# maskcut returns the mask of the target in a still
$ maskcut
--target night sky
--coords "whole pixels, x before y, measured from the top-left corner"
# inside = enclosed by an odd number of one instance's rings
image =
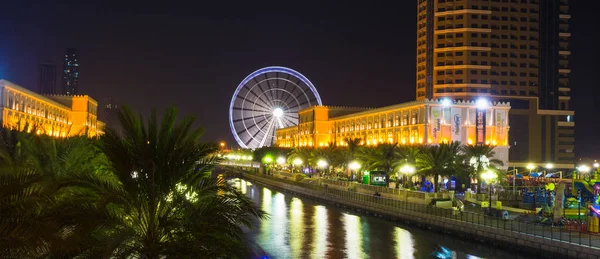
[[[177,106],[183,115],[195,115],[199,124],[208,129],[203,140],[210,141],[224,140],[234,143],[228,124],[228,108],[233,92],[242,79],[259,68],[272,65],[286,66],[301,72],[315,84],[325,104],[332,105],[379,107],[413,100],[415,96],[415,58],[416,0],[373,2],[367,1],[311,4],[307,1],[281,1],[268,3],[260,1],[224,1],[220,4],[197,1],[190,3],[164,1],[162,5],[145,2],[135,4],[124,1],[106,4],[87,4],[77,1],[56,4],[51,1],[19,3],[2,3],[0,23],[0,77],[33,90],[37,90],[38,60],[47,57],[54,58],[58,71],[62,69],[61,57],[66,47],[77,47],[80,63],[80,93],[90,95],[102,103],[107,98],[115,98],[117,102],[129,104],[145,115],[154,107],[160,111],[171,105]],[[600,157],[600,143],[597,132],[600,108],[593,98],[600,94],[597,80],[600,58],[596,40],[600,22],[596,21],[598,1],[571,0],[571,33],[572,101],[576,110],[577,157]]]

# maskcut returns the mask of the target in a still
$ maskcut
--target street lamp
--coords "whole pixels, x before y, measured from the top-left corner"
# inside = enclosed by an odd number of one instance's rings
[[[303,162],[302,159],[298,158],[295,158],[292,162],[293,166],[301,167],[299,166],[301,166]]]
[[[359,162],[353,161],[351,162],[350,162],[348,166],[351,171],[352,176],[352,180],[354,180],[355,172],[357,170],[362,166],[358,163]]]
[[[285,158],[280,156],[281,157],[278,157],[276,161],[278,165],[281,165],[285,164],[286,160]]]
[[[319,161],[318,159],[317,166],[318,167],[322,169],[320,170],[324,170],[328,165],[327,161],[323,160],[325,159],[320,159]]]
[[[400,168],[400,172],[404,174],[406,176],[407,182],[409,178],[409,175],[414,174],[416,170],[414,166],[407,164],[406,164]]]
[[[531,164],[528,164],[526,168],[529,169],[529,173],[531,174],[532,170],[535,169],[535,165],[534,165],[530,163]]]
[[[219,144],[222,149],[225,148],[225,144],[226,146],[225,142],[220,142],[220,144]]]
[[[598,167],[599,169],[600,164],[596,162],[596,163],[593,164],[593,167],[597,169]]]
[[[586,173],[590,172],[590,167],[586,165],[581,165],[580,167],[579,165],[579,170],[584,173]]]
[[[489,190],[489,195],[488,193],[489,198],[488,211],[491,211],[491,206],[492,202],[491,195],[492,197],[491,181],[497,177],[497,176],[493,171],[487,170],[489,171],[484,172],[481,174],[481,178],[485,180],[485,181],[488,186]]]

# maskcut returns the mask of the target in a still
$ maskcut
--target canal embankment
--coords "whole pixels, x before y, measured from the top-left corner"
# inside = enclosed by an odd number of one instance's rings
[[[563,229],[491,217],[485,215],[440,208],[358,193],[356,192],[327,187],[316,183],[308,183],[282,179],[251,173],[241,173],[239,176],[282,191],[370,214],[381,217],[455,235],[474,240],[487,242],[510,249],[519,250],[545,257],[556,258],[587,258],[600,259],[600,237],[586,233],[568,231]]]

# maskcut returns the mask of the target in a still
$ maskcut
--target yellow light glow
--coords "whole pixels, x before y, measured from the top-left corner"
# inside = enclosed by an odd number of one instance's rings
[[[346,243],[345,248],[347,255],[351,255],[355,258],[368,258],[369,256],[364,253],[363,246],[363,239],[361,219],[357,216],[344,213],[342,217],[342,221],[344,225],[345,239]]]
[[[468,139],[467,143],[470,145],[474,144],[472,143],[474,142],[470,139]]]
[[[410,259],[414,258],[415,248],[414,239],[411,233],[407,230],[396,227],[395,226],[394,231],[396,251],[396,258],[406,259]]]

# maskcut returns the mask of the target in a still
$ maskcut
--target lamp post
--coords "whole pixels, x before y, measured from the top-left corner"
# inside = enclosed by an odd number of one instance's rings
[[[302,159],[298,158],[295,158],[292,163],[295,166],[299,167],[301,166],[303,162]]]
[[[527,169],[529,169],[529,174],[531,174],[532,170],[535,169],[536,166],[531,163],[527,165]]]
[[[358,170],[361,166],[358,162],[354,161],[349,163],[349,169],[351,170],[352,180],[356,180],[353,178],[355,178],[355,174],[356,170]]]
[[[263,162],[267,165],[267,174],[270,172],[268,172],[269,170],[269,163],[270,165],[273,161],[273,158],[269,155],[268,155],[263,158]]]
[[[488,212],[491,212],[491,204],[492,200],[491,195],[492,197],[491,181],[497,177],[497,175],[493,172],[489,170],[485,172],[484,171],[481,175],[481,178],[485,180],[487,185],[488,185],[489,191],[488,197],[489,196]]]
[[[407,182],[409,178],[409,175],[414,174],[416,170],[414,166],[407,164],[406,164],[400,168],[400,172],[404,174],[406,176]]]
[[[317,167],[321,169],[322,170],[324,170],[328,165],[327,161],[323,160],[325,159],[320,159],[319,161],[318,159],[317,166]]]

